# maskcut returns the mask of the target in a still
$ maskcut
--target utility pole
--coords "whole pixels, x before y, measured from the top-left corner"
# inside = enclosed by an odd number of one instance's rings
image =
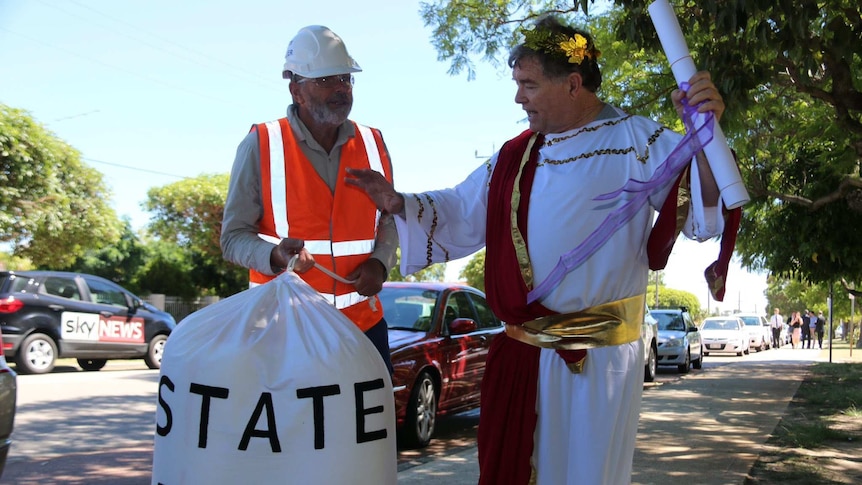
[[[828,318],[828,323],[829,333],[828,337],[829,351],[829,362],[832,363],[832,353],[833,341],[832,337],[833,331],[832,327],[833,323],[833,290],[834,282],[830,280],[829,291],[829,297],[827,298]]]

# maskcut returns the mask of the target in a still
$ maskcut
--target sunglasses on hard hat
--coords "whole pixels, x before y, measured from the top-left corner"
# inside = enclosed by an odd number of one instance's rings
[[[310,82],[321,88],[332,88],[337,86],[346,84],[353,85],[355,81],[353,74],[339,74],[341,75],[336,75],[313,78],[307,78],[295,75],[293,80],[299,84]]]

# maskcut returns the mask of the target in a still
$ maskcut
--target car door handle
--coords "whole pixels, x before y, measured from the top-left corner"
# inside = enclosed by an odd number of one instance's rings
[[[47,307],[51,309],[51,310],[59,312],[64,310],[66,308],[62,305],[52,304]]]
[[[108,318],[114,316],[114,313],[109,311],[99,311],[100,315],[106,318]]]

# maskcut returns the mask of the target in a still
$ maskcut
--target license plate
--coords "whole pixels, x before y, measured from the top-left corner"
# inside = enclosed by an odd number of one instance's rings
[[[709,349],[719,350],[723,348],[723,345],[721,344],[708,344],[707,347]]]

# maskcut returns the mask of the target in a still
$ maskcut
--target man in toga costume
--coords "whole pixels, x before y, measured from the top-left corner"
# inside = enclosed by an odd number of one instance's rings
[[[415,194],[399,194],[377,173],[353,170],[349,182],[364,188],[381,209],[396,215],[402,258],[402,272],[406,275],[433,263],[465,257],[486,245],[486,291],[493,310],[507,323],[506,334],[492,342],[483,382],[479,434],[480,484],[629,484],[641,401],[644,363],[640,327],[643,317],[649,266],[663,267],[678,231],[700,241],[720,235],[727,225],[731,230],[724,238],[733,242],[738,224],[738,209],[726,223],[716,184],[702,154],[691,164],[693,150],[684,160],[685,170],[660,187],[641,193],[643,205],[623,208],[634,192],[599,201],[595,197],[617,191],[629,181],[648,181],[677,146],[682,136],[646,118],[629,115],[596,97],[602,78],[596,61],[600,54],[589,34],[547,17],[525,33],[525,41],[511,52],[509,62],[517,88],[515,100],[526,111],[530,129],[505,144],[491,159],[454,188]],[[693,75],[686,94],[678,90],[671,95],[680,113],[684,102],[719,117],[725,106],[707,72]],[[563,274],[538,301],[528,302],[529,293],[553,275],[560,257],[587,242],[596,247]],[[721,286],[732,249],[723,243],[721,257],[710,267],[714,290]],[[678,207],[678,200],[691,199],[690,207]],[[653,230],[654,210],[663,212]]]

